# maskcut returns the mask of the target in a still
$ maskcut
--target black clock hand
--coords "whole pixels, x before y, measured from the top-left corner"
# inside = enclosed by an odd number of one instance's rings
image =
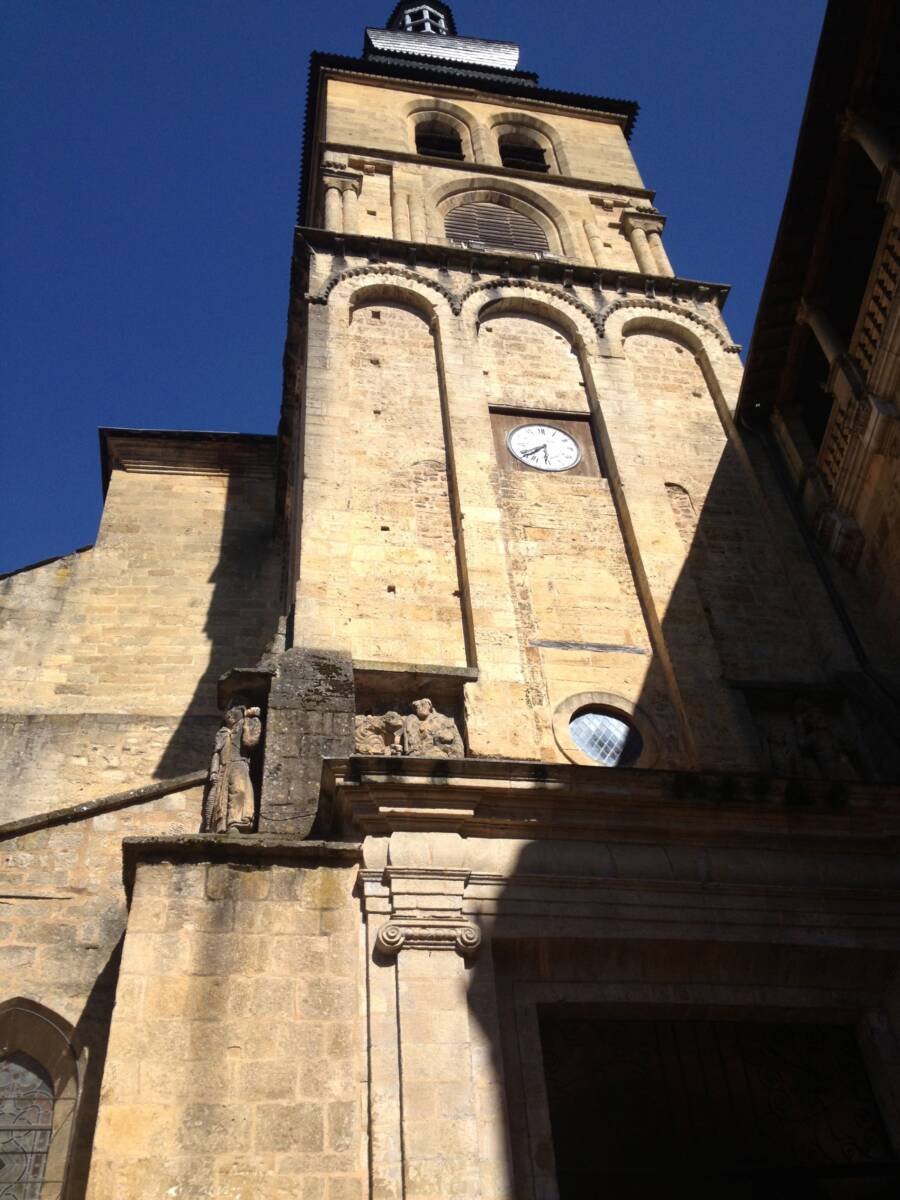
[[[546,450],[546,443],[528,450],[524,450],[521,452],[523,456],[531,456],[537,453],[542,450]]]

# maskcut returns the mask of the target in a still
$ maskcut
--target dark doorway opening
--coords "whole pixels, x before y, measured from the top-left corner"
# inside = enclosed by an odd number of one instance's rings
[[[848,1025],[691,1020],[603,1020],[561,1016],[558,1010],[541,1018],[541,1038],[561,1200],[659,1200],[720,1200],[880,1200],[900,1195],[900,1166],[894,1156],[862,1062],[853,1028]]]

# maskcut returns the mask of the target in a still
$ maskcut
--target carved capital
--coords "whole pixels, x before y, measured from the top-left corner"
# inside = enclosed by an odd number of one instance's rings
[[[404,949],[449,950],[468,958],[477,954],[483,940],[480,927],[468,921],[410,917],[401,919],[392,918],[378,930],[375,943],[378,950],[387,955],[394,956]]]
[[[621,217],[621,226],[626,235],[630,235],[635,230],[641,230],[646,234],[661,233],[665,224],[665,219],[662,214],[631,210],[623,210]]]
[[[359,195],[361,190],[361,176],[345,173],[340,173],[333,171],[323,172],[322,181],[325,188],[334,188],[341,192],[352,191]]]

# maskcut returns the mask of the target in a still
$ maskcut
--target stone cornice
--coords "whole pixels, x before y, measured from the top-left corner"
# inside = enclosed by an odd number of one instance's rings
[[[499,274],[501,283],[506,284],[517,278],[540,283],[556,283],[567,289],[576,284],[618,294],[630,303],[640,300],[656,301],[657,305],[672,304],[679,313],[689,312],[679,302],[711,302],[722,308],[731,288],[725,284],[589,266],[570,259],[492,250],[476,250],[439,243],[402,241],[357,234],[344,234],[311,227],[297,227],[295,234],[295,255],[306,256],[315,251],[330,253],[340,258],[349,255],[358,256],[385,267],[394,262],[402,269],[415,271],[418,264],[476,274]],[[307,299],[315,303],[324,303],[342,271],[336,271],[319,292],[310,294]],[[423,277],[423,283],[442,292],[452,305],[456,294],[444,285]],[[365,267],[348,267],[348,270],[363,271]]]
[[[180,862],[196,863],[229,862],[244,864],[284,863],[300,866],[349,866],[361,862],[362,852],[360,842],[305,841],[295,838],[264,834],[195,834],[193,835],[134,837],[122,839],[123,881],[129,902],[138,866],[145,863]]]
[[[766,775],[677,772],[651,769],[602,769],[572,765],[476,759],[450,760],[355,757],[324,760],[322,790],[334,815],[334,831],[343,836],[383,835],[398,831],[435,831],[482,837],[640,842],[657,837],[673,844],[727,845],[796,852],[803,848],[832,853],[886,854],[900,851],[900,787],[892,784],[845,783],[814,779],[782,779]]]

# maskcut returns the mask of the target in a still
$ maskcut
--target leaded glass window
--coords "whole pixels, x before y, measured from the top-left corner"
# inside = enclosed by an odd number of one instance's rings
[[[643,748],[643,742],[637,730],[623,719],[600,709],[586,709],[576,714],[569,723],[569,731],[574,742],[582,752],[599,764],[610,766],[629,766],[637,760]]]
[[[39,1064],[25,1054],[17,1053],[0,1061],[0,1200],[40,1200],[42,1185],[44,1181],[52,1130],[54,1099],[52,1083]]]

